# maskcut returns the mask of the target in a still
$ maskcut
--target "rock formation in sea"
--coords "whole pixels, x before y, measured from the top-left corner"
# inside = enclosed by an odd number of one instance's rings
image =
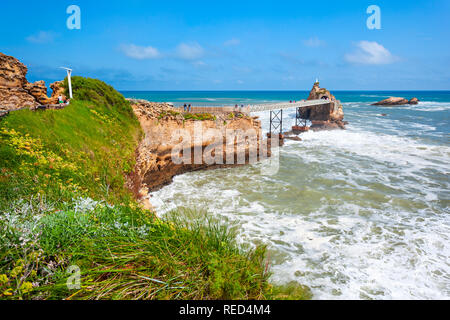
[[[412,98],[409,102],[410,105],[417,105],[419,103],[419,99],[417,98]]]
[[[257,118],[241,114],[228,113],[216,114],[211,118],[206,117],[206,120],[187,119],[183,112],[167,104],[155,103],[142,100],[131,100],[133,109],[141,124],[145,137],[138,148],[136,166],[132,177],[129,177],[129,187],[142,197],[146,196],[148,192],[156,190],[172,182],[174,176],[188,172],[206,169],[213,169],[238,165],[238,158],[241,154],[247,164],[251,153],[249,140],[241,141],[233,138],[231,150],[232,154],[227,154],[227,143],[231,143],[226,138],[228,132],[247,132],[251,130],[256,133],[256,151],[259,160],[259,152],[263,153],[268,156],[267,147],[260,144],[261,132],[261,123]],[[178,137],[174,139],[174,135],[178,134],[181,129],[192,138],[183,148],[191,153],[191,163],[177,163],[173,161],[172,153],[176,145],[180,143]],[[204,154],[208,148],[214,145],[219,147],[212,152],[213,157],[219,151],[218,158],[224,159],[218,163],[207,163],[202,155],[199,162],[194,160],[195,155],[200,149],[200,154]],[[207,135],[211,128],[223,138],[222,142],[218,142],[212,137]],[[196,130],[200,125],[202,138],[198,140],[194,139]],[[234,163],[230,165],[227,156],[232,158]],[[149,206],[148,202],[144,205]]]
[[[374,104],[371,105],[376,106],[390,106],[405,105],[409,104],[412,105],[416,105],[420,102],[419,101],[417,98],[413,98],[410,100],[400,97],[392,97],[385,99]]]
[[[40,105],[54,104],[58,102],[57,99],[58,95],[53,94],[50,99],[47,95],[47,88],[44,81],[38,81],[34,83],[27,82],[26,75],[28,71],[26,66],[18,60],[16,58],[0,53],[0,111],[10,111],[25,108],[34,108]]]
[[[303,118],[311,121],[312,123],[311,129],[315,131],[338,129],[345,129],[346,122],[344,122],[344,113],[342,104],[326,88],[320,88],[319,82],[316,82],[313,87],[307,100],[313,100],[322,99],[330,102],[331,103],[318,106],[313,106],[300,109],[300,113]]]

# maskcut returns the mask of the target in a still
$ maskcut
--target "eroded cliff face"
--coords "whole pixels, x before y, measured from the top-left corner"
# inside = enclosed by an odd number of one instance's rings
[[[0,53],[0,111],[10,111],[25,108],[34,108],[40,105],[53,104],[57,103],[57,95],[52,95],[52,99],[47,96],[47,88],[44,81],[38,81],[34,83],[29,83],[26,78],[26,75],[28,71],[27,67],[18,60],[16,58]]]
[[[316,82],[313,87],[308,98],[310,100],[322,99],[330,102],[331,103],[319,106],[314,106],[300,109],[302,117],[312,121],[311,129],[316,131],[320,130],[341,129],[345,129],[346,122],[344,122],[344,113],[342,104],[325,88],[320,88],[319,82]]]
[[[139,197],[145,197],[149,191],[154,191],[172,182],[174,176],[184,173],[199,170],[233,166],[248,163],[251,155],[264,153],[268,157],[267,148],[260,143],[261,133],[261,122],[255,118],[240,114],[228,113],[209,115],[194,115],[208,120],[185,119],[189,117],[169,105],[140,101],[134,101],[132,105],[144,131],[145,135],[137,151],[137,161],[134,176],[129,179],[130,188],[137,192]],[[250,135],[241,140],[237,138],[228,139],[230,134],[242,133]],[[213,163],[208,162],[204,156],[208,153],[216,159],[223,159]],[[178,155],[175,161],[183,158],[183,162],[174,161],[174,154]],[[227,143],[232,145],[231,149],[227,149]],[[183,151],[173,151],[181,149],[181,144]],[[212,146],[216,147],[211,153]],[[232,158],[233,163],[229,164]],[[217,139],[219,135],[222,139]],[[244,163],[240,162],[244,158]]]

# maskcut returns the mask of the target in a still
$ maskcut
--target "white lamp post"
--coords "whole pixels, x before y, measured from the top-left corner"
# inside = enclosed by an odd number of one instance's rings
[[[63,67],[61,67],[61,69],[65,69],[67,71],[68,81],[69,91],[69,95],[70,99],[73,99],[72,87],[71,80],[72,69],[67,68]]]

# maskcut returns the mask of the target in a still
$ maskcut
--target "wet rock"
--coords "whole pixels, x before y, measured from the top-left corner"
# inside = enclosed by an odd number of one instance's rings
[[[419,99],[414,97],[415,98],[412,98],[409,102],[410,105],[417,105],[419,103]]]
[[[409,104],[409,100],[406,99],[401,97],[391,97],[387,99],[386,99],[371,105],[378,106],[389,106],[404,105]]]
[[[287,140],[297,141],[299,142],[303,140],[299,137],[297,136],[296,136],[285,136],[286,141]]]
[[[294,130],[295,127],[293,127],[293,130],[283,133],[284,139],[288,140],[297,141],[302,141],[302,140],[298,135],[303,132],[300,132],[298,130]],[[304,132],[306,131],[302,131]]]
[[[338,129],[345,130],[346,128],[346,124],[347,126],[349,122],[337,120],[339,121],[312,121],[312,124],[310,128],[313,131],[321,131],[338,130]]]

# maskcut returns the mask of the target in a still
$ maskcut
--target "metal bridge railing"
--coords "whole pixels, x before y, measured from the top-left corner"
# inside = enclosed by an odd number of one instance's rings
[[[296,108],[296,109],[306,107],[328,104],[333,103],[332,101],[320,99],[321,100],[308,100],[292,103],[285,102],[283,103],[261,104],[257,105],[247,105],[243,107],[223,106],[192,106],[189,112],[198,113],[219,113],[236,112],[251,113],[267,111],[271,111],[287,109]],[[183,109],[183,106],[178,108]]]
[[[250,106],[250,112],[260,112],[265,111],[278,110],[294,108],[298,108],[327,104],[332,103],[332,102],[328,100],[324,100],[320,99],[321,100],[310,100],[293,103],[284,103],[268,104],[254,105]]]

